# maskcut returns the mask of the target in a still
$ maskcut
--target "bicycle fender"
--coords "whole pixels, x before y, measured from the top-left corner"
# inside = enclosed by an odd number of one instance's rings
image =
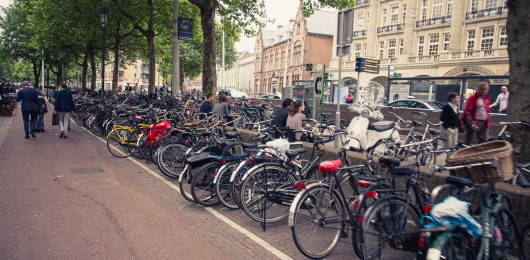
[[[294,214],[297,206],[300,199],[305,193],[306,191],[315,186],[324,186],[329,189],[329,185],[323,184],[324,183],[319,183],[315,182],[317,183],[312,183],[306,186],[304,190],[299,191],[293,200],[289,209],[288,223],[289,227],[293,227],[294,225]]]
[[[219,173],[222,173],[228,166],[228,164],[225,164],[223,165],[219,168],[215,177],[213,181],[213,184],[216,184],[217,183],[219,179],[222,174]]]
[[[230,179],[230,183],[231,183],[235,180],[235,176],[236,177],[238,172],[244,167],[249,164],[248,160],[243,160],[243,161],[239,163],[238,167],[232,172]]]

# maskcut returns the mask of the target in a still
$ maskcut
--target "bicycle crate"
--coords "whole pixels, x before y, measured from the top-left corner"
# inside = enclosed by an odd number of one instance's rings
[[[513,147],[508,141],[500,140],[475,145],[461,149],[452,154],[446,163],[451,166],[456,166],[484,162],[488,162],[496,158],[499,162],[497,169],[489,167],[473,167],[471,171],[477,183],[484,183],[510,180],[513,176],[514,167],[512,159],[512,153]],[[455,171],[457,175],[466,177],[469,175],[467,169],[459,169]]]

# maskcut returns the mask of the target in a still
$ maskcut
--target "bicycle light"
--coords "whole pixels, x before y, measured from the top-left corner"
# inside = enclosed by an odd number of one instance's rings
[[[369,191],[364,195],[368,198],[373,198],[377,196],[377,193],[374,191]]]
[[[362,180],[358,180],[360,181],[357,181],[357,184],[362,187],[366,188],[370,186],[371,184],[370,182]]]
[[[250,164],[251,162],[252,164],[252,157],[250,157],[248,159]]]
[[[423,207],[423,211],[428,214],[430,214],[431,209],[432,211],[433,206],[431,205],[424,205]]]
[[[364,215],[359,215],[358,219],[358,223],[361,224],[363,223],[364,219]]]
[[[354,202],[354,208],[356,211],[358,207],[360,202],[357,198]]]

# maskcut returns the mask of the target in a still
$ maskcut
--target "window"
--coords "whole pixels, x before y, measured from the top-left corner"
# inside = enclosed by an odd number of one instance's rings
[[[361,44],[356,44],[355,47],[355,57],[361,57]]]
[[[402,19],[402,23],[405,23],[406,17],[406,12],[407,4],[405,4],[407,3],[403,4]]]
[[[256,57],[255,65],[256,71],[260,71],[261,67],[260,69],[260,57]]]
[[[280,59],[279,54],[280,53],[276,52],[275,57],[275,67],[273,68],[277,69],[281,68],[279,66],[279,57]]]
[[[389,106],[394,107],[408,107],[409,103],[409,101],[407,100],[399,100],[401,101],[396,101],[389,104]]]
[[[468,30],[467,43],[466,50],[472,50],[474,49],[475,37],[475,31],[474,29],[472,30]]]
[[[395,58],[396,54],[396,40],[389,40],[388,43],[388,58],[390,59]]]
[[[365,42],[363,45],[363,50],[365,51],[363,51],[365,58],[367,55],[367,45]]]
[[[505,26],[501,26],[499,29],[499,46],[507,46],[508,44],[506,28]]]
[[[301,45],[298,45],[294,47],[293,63],[294,65],[298,65],[301,64]]]
[[[399,6],[395,6],[391,7],[391,24],[398,24],[399,22]]]
[[[399,39],[399,43],[400,47],[399,50],[399,54],[402,54],[403,53],[404,43],[404,39]]]
[[[470,7],[471,11],[477,11],[478,9],[478,0],[471,0],[471,4]]]
[[[284,78],[285,77],[281,76],[279,78],[279,85],[278,83],[279,89],[281,89],[283,88],[283,82]]]
[[[147,73],[142,73],[141,78],[144,79],[149,79],[149,74]]]
[[[123,77],[124,72],[123,71],[119,71],[118,73],[118,77]]]
[[[423,56],[424,46],[424,36],[419,36],[418,39],[418,56]]]
[[[438,54],[438,49],[439,45],[440,35],[439,34],[429,35],[429,55],[434,55]]]
[[[422,20],[426,20],[427,18],[427,10],[428,4],[427,0],[422,0]]]
[[[482,29],[481,40],[481,50],[489,50],[493,48],[494,31],[494,27],[490,27],[488,28],[484,28]]]
[[[268,58],[267,54],[264,58],[264,71],[267,71],[268,69]]]
[[[484,10],[485,9],[489,9],[496,8],[497,6],[497,0],[485,0]]]
[[[356,25],[357,30],[361,30],[364,29],[364,22],[363,13],[359,13],[357,16],[357,27]]]
[[[300,23],[298,23],[297,26],[297,34],[300,34]]]
[[[384,51],[385,45],[384,41],[380,41],[379,44],[379,59],[383,59],[384,55]]]
[[[387,9],[385,8],[383,8],[382,11],[381,22],[381,26],[385,26],[386,24],[387,13]]]
[[[442,15],[443,0],[435,0],[433,1],[432,10],[432,18],[441,17]]]
[[[453,0],[449,0],[447,1],[447,5],[446,16],[448,17],[452,17],[452,10],[453,4]]]
[[[137,73],[134,73],[134,78],[137,78]]]
[[[282,50],[281,55],[280,68],[284,68],[285,66],[285,50]]]
[[[300,76],[299,74],[296,74],[292,76],[293,80],[294,81],[295,81],[299,80]]]
[[[369,13],[367,10],[366,15],[366,28],[368,28],[369,21],[370,15],[369,17]]]
[[[450,33],[446,33],[442,36],[444,36],[443,45],[443,50],[445,51],[449,50],[450,42],[450,35],[451,37]]]
[[[424,104],[417,101],[411,101],[410,103],[410,107],[413,108],[428,109],[428,107]]]
[[[137,66],[136,63],[134,68],[137,69]]]

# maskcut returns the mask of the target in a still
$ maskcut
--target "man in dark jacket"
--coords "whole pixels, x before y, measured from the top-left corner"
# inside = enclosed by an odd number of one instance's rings
[[[200,107],[199,115],[199,119],[202,120],[208,116],[213,110],[212,106],[212,102],[215,100],[215,96],[212,94],[207,94],[206,97],[207,100],[202,103]]]
[[[288,108],[292,102],[292,99],[288,98],[282,102],[282,107],[275,112],[275,116],[273,121],[273,125],[274,125],[277,127],[285,127],[288,115]]]
[[[61,134],[60,133],[60,138],[67,138],[68,128],[68,121],[69,123],[71,113],[75,108],[71,92],[67,90],[67,86],[66,83],[61,83],[61,90],[57,92],[57,96],[55,100],[55,108],[54,114],[58,115]]]
[[[37,102],[38,94],[36,90],[29,86],[30,85],[28,81],[24,81],[21,85],[23,87],[20,91],[19,89],[16,100],[18,102],[22,101],[21,105],[21,109],[22,113],[25,132],[25,138],[29,140],[30,133],[32,137],[36,137],[34,133],[36,121],[38,114],[30,114],[28,111],[30,104],[36,104]],[[30,118],[31,115],[31,120]]]

